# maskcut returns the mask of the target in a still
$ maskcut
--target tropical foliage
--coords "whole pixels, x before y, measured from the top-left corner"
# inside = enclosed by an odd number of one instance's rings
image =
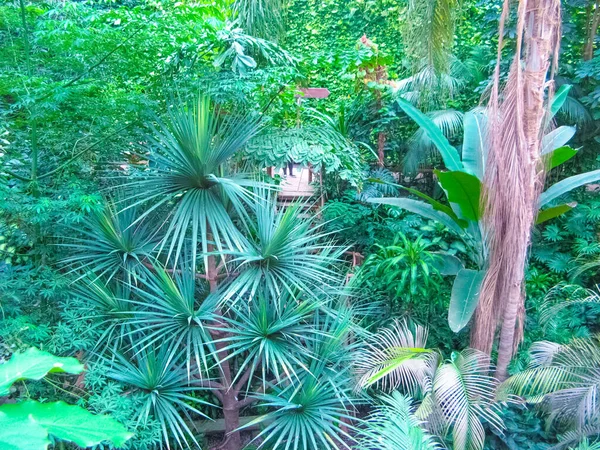
[[[70,450],[77,448],[143,450],[170,448],[296,450],[362,449],[547,450],[551,448],[596,449],[600,440],[597,397],[600,241],[599,187],[600,9],[597,1],[364,0],[257,0],[173,2],[158,0],[33,2],[10,0],[0,7],[0,448]]]

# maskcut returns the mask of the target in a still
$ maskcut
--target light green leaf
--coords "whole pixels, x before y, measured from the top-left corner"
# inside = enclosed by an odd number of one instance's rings
[[[448,140],[443,134],[439,128],[434,124],[432,120],[407,101],[400,98],[397,101],[402,110],[420,126],[432,141],[440,153],[445,165],[449,170],[456,171],[464,170],[458,151],[451,145]]]
[[[38,350],[34,348],[31,348],[22,353],[15,353],[7,363],[0,365],[0,395],[8,395],[10,387],[13,383],[19,380],[26,379],[38,380],[44,377],[47,373],[60,372],[64,372],[74,374],[80,374],[85,368],[77,359],[69,357],[58,357],[49,353]]]
[[[441,185],[446,192],[449,201],[458,205],[465,218],[478,222],[480,215],[480,199],[481,183],[477,177],[468,173],[462,171],[444,172],[436,170],[435,172]]]
[[[549,171],[550,170],[562,164],[570,159],[577,154],[577,150],[569,146],[562,146],[549,153],[545,155],[545,161]]]
[[[474,110],[466,113],[464,117],[464,134],[462,152],[462,162],[466,171],[471,174],[476,176],[479,180],[483,180],[483,177],[485,168],[486,144],[485,140],[486,136],[487,116],[483,110]]]
[[[573,86],[565,84],[560,87],[558,91],[554,95],[550,110],[550,119],[555,116],[557,112],[561,109],[567,97],[570,90]]]
[[[432,205],[416,200],[405,198],[374,198],[367,200],[372,203],[385,204],[398,207],[422,216],[426,218],[440,222],[448,228],[460,234],[464,231],[460,224],[447,214],[436,210]]]
[[[460,270],[464,269],[464,266],[461,260],[455,256],[440,252],[432,252],[436,257],[433,263],[434,268],[438,270],[440,274],[444,276],[453,275],[457,275]]]
[[[564,194],[569,192],[574,189],[583,185],[595,182],[600,180],[600,169],[598,170],[592,171],[573,176],[560,181],[554,184],[541,194],[539,204],[540,208]]]
[[[458,332],[467,325],[473,314],[479,301],[479,296],[481,284],[486,271],[478,271],[470,269],[464,269],[459,271],[453,285],[450,302],[448,319],[450,327],[454,332]]]
[[[541,154],[546,155],[555,150],[566,145],[572,138],[576,132],[576,128],[568,126],[562,126],[555,129],[549,133],[544,136],[542,140],[542,145]]]
[[[102,415],[94,415],[81,407],[60,402],[44,403],[29,400],[21,403],[0,405],[0,430],[16,429],[21,431],[21,441],[8,434],[0,433],[0,443],[5,442],[13,448],[20,450],[30,450],[46,449],[48,444],[47,434],[51,434],[59,439],[73,442],[81,447],[88,447],[99,444],[104,441],[110,441],[117,447],[121,447],[133,434],[128,432],[123,425],[108,416]],[[8,448],[2,445],[3,449]]]
[[[545,222],[561,215],[569,211],[574,208],[578,204],[575,202],[571,202],[573,203],[563,204],[548,208],[544,210],[539,211],[536,220],[535,224],[537,225]]]

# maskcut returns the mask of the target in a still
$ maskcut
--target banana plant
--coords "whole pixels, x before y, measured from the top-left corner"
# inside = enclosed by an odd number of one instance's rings
[[[487,117],[484,109],[477,108],[464,114],[464,135],[462,147],[462,158],[457,148],[452,146],[439,128],[424,114],[406,100],[399,98],[398,103],[405,113],[415,121],[428,136],[439,152],[447,171],[435,170],[438,181],[446,196],[447,203],[440,202],[414,189],[403,188],[421,199],[401,198],[372,198],[370,202],[396,206],[440,223],[456,233],[464,242],[468,250],[470,268],[453,256],[443,255],[440,273],[444,275],[456,275],[452,290],[449,311],[449,325],[453,331],[458,332],[468,324],[478,304],[480,287],[486,271],[487,251],[484,238],[486,231],[482,222],[481,194],[485,176],[486,159],[488,152],[486,137]],[[540,195],[536,224],[542,223],[565,213],[575,207],[573,203],[554,204],[556,199],[576,188],[600,180],[600,169],[566,178],[554,184]],[[561,126],[546,134],[542,141],[542,160],[546,170],[550,170],[571,159],[578,152],[567,144],[576,132],[575,127]],[[571,86],[563,86],[554,97],[548,116],[548,122],[562,106]]]

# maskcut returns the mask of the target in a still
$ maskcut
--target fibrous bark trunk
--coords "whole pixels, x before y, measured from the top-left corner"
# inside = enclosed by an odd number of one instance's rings
[[[479,303],[472,334],[472,346],[490,354],[499,322],[500,330],[496,378],[505,379],[510,361],[522,337],[524,308],[523,282],[531,233],[537,211],[537,205],[544,179],[543,166],[540,162],[541,140],[544,126],[546,79],[550,67],[556,67],[560,34],[560,0],[521,0],[519,4],[516,53],[506,85],[499,95],[499,79],[500,41],[498,63],[490,104],[489,156],[486,162],[483,203],[487,246],[489,250],[486,276],[483,280]],[[504,20],[510,5],[505,1],[500,33],[502,37]]]

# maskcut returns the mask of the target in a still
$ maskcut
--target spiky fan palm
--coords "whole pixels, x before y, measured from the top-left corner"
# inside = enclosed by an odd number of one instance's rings
[[[245,205],[251,201],[252,195],[248,188],[259,185],[245,174],[232,174],[228,172],[228,164],[231,157],[245,146],[260,128],[259,118],[236,116],[213,105],[208,97],[200,95],[193,102],[177,104],[170,110],[166,121],[159,121],[148,158],[152,164],[144,179],[129,184],[133,205],[150,202],[152,206],[146,214],[164,205],[171,209],[169,216],[165,221],[166,231],[161,248],[168,248],[168,256],[173,258],[174,264],[178,261],[188,235],[191,239],[192,261],[195,261],[199,241],[204,255],[208,253],[209,242],[213,243],[218,251],[222,252],[224,248],[244,249],[244,239],[232,220],[229,207],[243,220],[246,218]]]
[[[145,221],[140,220],[140,215],[135,207],[124,210],[119,210],[115,200],[109,198],[102,209],[93,212],[84,222],[84,226],[73,231],[84,235],[79,237],[70,238],[62,245],[75,251],[63,261],[77,271],[84,273],[91,272],[98,277],[105,277],[109,281],[117,275],[126,275],[138,272],[143,262],[150,258],[157,243],[156,235]]]
[[[238,276],[227,285],[227,292],[224,296],[225,300],[240,298],[246,295],[253,298],[257,292],[263,291],[275,299],[284,294],[295,296],[300,291],[316,297],[334,294],[341,284],[342,277],[333,267],[339,262],[344,248],[333,246],[328,241],[330,233],[323,231],[323,224],[316,224],[313,218],[305,218],[301,216],[303,205],[297,204],[278,210],[275,197],[268,195],[261,195],[255,202],[255,221],[246,250],[237,254],[232,263],[237,265]]]

